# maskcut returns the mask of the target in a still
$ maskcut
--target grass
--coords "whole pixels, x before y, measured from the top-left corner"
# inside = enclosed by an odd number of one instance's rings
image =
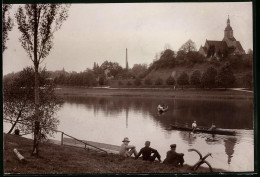
[[[95,88],[73,87],[63,87],[60,89],[56,90],[56,93],[62,96],[70,95],[81,96],[122,96],[145,97],[156,97],[167,98],[194,99],[253,99],[253,93],[245,92],[230,90],[218,90],[214,89],[210,90],[196,89],[175,89],[177,90],[169,89],[111,89],[99,88],[93,89]]]
[[[121,157],[115,154],[111,154],[99,153],[95,151],[88,151],[84,149],[45,143],[40,144],[40,157],[31,156],[32,144],[32,140],[14,135],[4,134],[4,173],[19,174],[69,174],[102,173],[152,173],[194,173],[189,165],[185,165],[182,167],[175,167],[157,162],[148,162],[140,159],[126,158]],[[23,163],[18,160],[13,151],[15,147],[25,158],[27,163]],[[201,167],[195,172],[200,173],[209,172],[209,169],[205,167]],[[224,170],[216,169],[212,169],[216,172],[225,172]]]

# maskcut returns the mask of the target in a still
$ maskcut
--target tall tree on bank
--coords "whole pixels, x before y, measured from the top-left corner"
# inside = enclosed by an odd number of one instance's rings
[[[35,82],[34,88],[35,100],[34,137],[32,155],[39,155],[40,126],[39,105],[40,107],[39,92],[39,66],[48,55],[53,46],[53,43],[54,33],[61,28],[62,23],[67,19],[68,15],[68,9],[70,5],[52,4],[27,4],[19,7],[15,15],[17,21],[18,27],[22,35],[19,39],[23,48],[24,48],[34,65],[34,69],[35,73],[34,78]]]
[[[196,46],[196,44],[190,39],[182,45],[179,50],[180,51],[185,51],[183,52],[188,53],[192,51],[197,51]]]
[[[12,30],[14,23],[13,25],[13,20],[11,18],[9,14],[9,11],[12,5],[8,4],[2,4],[2,54],[6,48],[7,50],[6,43],[7,39],[8,41],[8,32]]]

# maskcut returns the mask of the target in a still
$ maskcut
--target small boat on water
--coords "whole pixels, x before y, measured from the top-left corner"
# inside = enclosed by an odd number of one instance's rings
[[[198,128],[193,131],[194,133],[198,132],[210,134],[228,135],[235,136],[236,134],[236,132],[234,131],[232,131],[224,129],[218,129],[218,128],[214,130],[209,130],[205,128]],[[176,130],[185,131],[190,131],[191,133],[192,129],[193,128],[188,127],[184,127],[171,124],[171,128]]]
[[[158,107],[158,112],[161,113],[166,112],[168,110],[168,106],[165,107],[159,108]]]

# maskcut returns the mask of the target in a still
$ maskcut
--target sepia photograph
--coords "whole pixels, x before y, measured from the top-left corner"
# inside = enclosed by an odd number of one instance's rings
[[[2,78],[3,118],[3,175],[72,174],[211,174],[240,173],[255,173],[255,141],[256,134],[254,92],[254,62],[253,31],[254,27],[253,14],[253,1],[245,2],[214,2],[116,3],[2,4]]]

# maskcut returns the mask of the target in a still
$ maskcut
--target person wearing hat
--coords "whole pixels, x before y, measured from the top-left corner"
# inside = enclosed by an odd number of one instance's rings
[[[176,150],[176,144],[171,144],[173,145],[170,145],[171,150],[167,152],[166,159],[162,162],[165,164],[173,164],[175,166],[179,166],[177,165],[183,166],[184,160],[183,156],[185,155],[182,153],[177,153]]]
[[[135,146],[131,145],[128,145],[130,141],[129,141],[128,137],[125,137],[122,142],[124,143],[121,145],[119,154],[122,156],[126,157],[130,157],[133,153],[135,157],[137,156],[137,152]]]
[[[197,127],[197,125],[195,120],[192,124],[192,133]]]
[[[150,141],[146,141],[145,143],[145,147],[142,148],[138,154],[137,153],[136,160],[141,154],[143,158],[143,160],[153,161],[157,158],[159,161],[160,163],[161,161],[161,157],[157,150],[154,149],[150,147]]]

